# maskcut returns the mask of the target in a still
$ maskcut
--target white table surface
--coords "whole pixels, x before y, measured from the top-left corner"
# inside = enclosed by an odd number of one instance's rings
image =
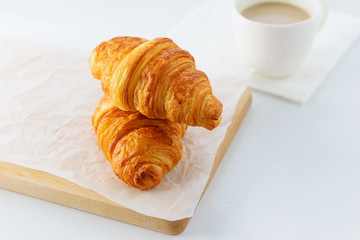
[[[326,79],[306,104],[298,105],[261,93],[253,91],[253,103],[251,108],[186,230],[178,236],[170,236],[41,200],[0,189],[0,239],[164,239],[304,239],[360,239],[360,38],[352,47],[330,73]],[[204,0],[167,1],[163,0],[109,1],[75,1],[65,0],[56,2],[44,1],[17,1],[0,1],[0,13],[15,13],[47,21],[86,24],[96,27],[106,26],[131,32],[132,29],[143,32],[145,37],[165,35],[185,16]],[[360,16],[360,2],[356,0],[327,0],[330,8]]]

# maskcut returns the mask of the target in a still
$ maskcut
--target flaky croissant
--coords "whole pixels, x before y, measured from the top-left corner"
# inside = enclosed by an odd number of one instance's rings
[[[163,175],[172,169],[182,157],[182,145],[181,138],[184,136],[187,126],[183,124],[173,123],[167,120],[153,119],[148,118],[138,112],[133,112],[123,111],[116,107],[108,96],[104,95],[101,100],[98,106],[93,113],[92,124],[98,139],[98,143],[107,159],[109,160],[116,175],[126,183],[136,188],[144,190],[159,184]]]
[[[116,37],[96,47],[90,57],[90,67],[94,78],[100,79],[103,91],[110,96],[116,106],[123,110],[130,111],[137,111],[150,118],[168,119],[173,122],[182,123],[193,126],[201,126],[211,130],[221,122],[222,104],[212,93],[210,83],[205,73],[196,69],[194,59],[188,52],[178,47],[170,38],[157,38],[150,40],[134,37]]]

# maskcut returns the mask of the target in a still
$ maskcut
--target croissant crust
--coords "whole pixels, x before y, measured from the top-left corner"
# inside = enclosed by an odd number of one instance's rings
[[[221,122],[222,104],[212,93],[210,83],[205,73],[196,69],[194,59],[188,52],[178,47],[170,38],[157,38],[150,40],[134,37],[116,37],[96,47],[90,57],[90,68],[94,77],[101,80],[101,85],[104,93],[110,96],[116,106],[125,111],[138,111],[149,118],[168,119],[173,122],[182,123],[193,126],[201,126],[211,130]]]
[[[98,106],[93,113],[92,124],[98,139],[98,143],[104,154],[111,164],[116,175],[126,183],[138,189],[148,189],[159,184],[162,180],[162,176],[171,170],[178,162],[182,156],[182,144],[181,139],[184,135],[187,127],[186,125],[159,119],[150,119],[138,112],[123,111],[116,107],[108,96],[104,95],[101,100]]]

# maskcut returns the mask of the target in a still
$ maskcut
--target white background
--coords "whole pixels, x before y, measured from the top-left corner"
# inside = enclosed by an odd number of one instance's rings
[[[253,91],[253,105],[222,162],[199,206],[185,231],[177,236],[170,236],[26,196],[0,189],[0,239],[174,239],[349,239],[360,239],[360,234],[360,38],[335,67],[305,105],[297,105],[278,98]],[[141,32],[146,37],[164,36],[184,17],[200,4],[204,0],[167,1],[163,0],[109,1],[76,1],[64,0],[59,2],[41,1],[0,1],[0,13],[13,13],[51,22],[62,22],[110,28],[123,33]],[[360,16],[360,2],[356,0],[327,0],[328,6],[332,9]]]

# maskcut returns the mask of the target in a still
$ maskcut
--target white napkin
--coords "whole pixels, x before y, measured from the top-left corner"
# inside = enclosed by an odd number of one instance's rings
[[[232,69],[233,78],[237,78],[241,79],[248,78],[249,84],[251,88],[279,96],[298,103],[304,103],[321,83],[331,69],[341,57],[350,47],[357,38],[360,32],[360,19],[355,17],[346,15],[332,10],[329,11],[327,19],[323,27],[317,36],[310,53],[303,65],[290,77],[282,79],[268,79],[260,76],[254,73],[248,77],[249,71],[254,71],[242,63],[235,54],[232,27],[232,7],[233,1],[219,1],[211,0],[206,2],[196,9],[175,28],[169,35],[180,42],[187,42],[186,47],[192,49],[192,52],[199,53],[196,57],[213,58],[211,61],[214,65],[221,65],[220,69],[224,67],[233,66]]]
[[[199,127],[189,127],[183,140],[184,150],[183,158],[163,179],[159,185],[148,191],[137,190],[125,184],[115,176],[110,165],[99,148],[94,131],[91,125],[91,116],[102,95],[99,81],[92,78],[88,64],[88,58],[93,48],[101,42],[110,38],[109,31],[95,29],[90,27],[48,23],[15,16],[0,16],[0,160],[44,171],[62,177],[99,193],[111,200],[133,210],[146,215],[169,220],[175,220],[191,217],[194,213],[210,174],[217,150],[224,137],[232,118],[237,103],[246,87],[245,83],[233,79],[210,62],[202,62],[202,69],[209,74],[215,95],[224,105],[222,123],[212,132]]]

